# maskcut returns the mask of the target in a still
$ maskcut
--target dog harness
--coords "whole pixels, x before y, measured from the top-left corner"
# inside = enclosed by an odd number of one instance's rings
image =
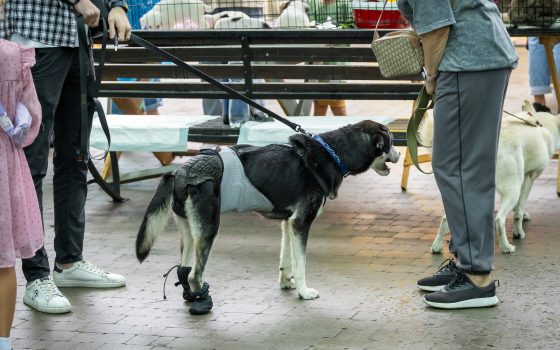
[[[224,165],[224,169],[221,184],[221,213],[232,211],[242,212],[251,211],[271,211],[274,207],[272,203],[257,189],[254,186],[247,177],[241,162],[235,151],[228,147],[223,147],[219,153]]]
[[[234,150],[229,147],[223,147],[219,152],[215,150],[204,150],[184,163],[173,173],[175,177],[174,190],[175,200],[173,204],[174,213],[182,217],[186,217],[184,204],[188,196],[187,187],[199,185],[205,181],[209,180],[220,184],[221,202],[220,213],[232,211],[242,212],[251,211],[270,211],[275,207],[250,181],[246,175],[242,164]]]

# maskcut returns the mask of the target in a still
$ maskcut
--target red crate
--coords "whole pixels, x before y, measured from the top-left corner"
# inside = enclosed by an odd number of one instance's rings
[[[352,5],[355,24],[357,28],[375,28],[378,20],[381,14],[381,20],[378,28],[383,29],[401,29],[406,28],[410,25],[403,16],[399,13],[396,2],[388,2],[382,14],[383,5],[383,1],[365,1],[353,0]]]

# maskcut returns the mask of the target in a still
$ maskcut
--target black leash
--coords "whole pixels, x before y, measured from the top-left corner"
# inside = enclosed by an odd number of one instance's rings
[[[306,131],[299,124],[294,123],[250,99],[244,95],[229,87],[196,68],[190,65],[168,52],[159,48],[151,43],[134,34],[131,34],[130,42],[134,43],[147,49],[158,55],[163,57],[180,67],[188,71],[230,95],[230,97],[241,100],[251,106],[259,110],[291,128],[296,132],[300,132],[312,138],[313,134]]]
[[[94,106],[94,111],[96,111],[103,131],[108,141],[108,149],[100,159],[104,159],[108,153],[111,154],[111,167],[113,170],[113,178],[118,177],[117,157],[115,152],[110,152],[111,137],[104,110],[98,98],[101,82],[106,53],[106,45],[108,36],[107,31],[107,23],[104,16],[100,16],[100,24],[103,28],[102,39],[102,45],[97,72],[94,72],[93,57],[86,30],[84,18],[81,16],[76,17],[79,42],[80,84],[80,148],[77,155],[78,159],[85,162],[96,183],[116,202],[122,202],[126,200],[121,196],[118,184],[109,185],[107,182],[103,181],[101,176],[97,170],[89,154],[89,138],[90,124],[88,106],[88,96],[93,100]]]

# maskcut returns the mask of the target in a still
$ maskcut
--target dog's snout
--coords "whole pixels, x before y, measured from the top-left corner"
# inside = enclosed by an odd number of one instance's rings
[[[394,146],[391,146],[390,152],[389,153],[387,157],[387,160],[393,163],[397,163],[400,158],[400,152],[398,152]]]

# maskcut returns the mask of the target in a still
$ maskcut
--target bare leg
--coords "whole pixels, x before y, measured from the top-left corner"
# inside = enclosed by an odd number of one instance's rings
[[[162,165],[166,165],[171,164],[175,157],[172,152],[153,152],[154,156],[159,160]],[[145,113],[148,115],[160,115],[159,111],[156,107],[156,109],[150,110]]]
[[[534,98],[534,102],[537,103],[541,104],[542,106],[546,106],[546,100],[545,95],[535,95]]]
[[[323,103],[323,100],[314,100],[314,116],[325,116],[327,112],[328,106],[328,105]]]
[[[11,329],[14,316],[16,299],[16,276],[14,266],[9,268],[0,268],[0,337],[9,338]]]
[[[340,100],[342,101],[336,101],[337,103],[331,105],[331,110],[335,116],[347,116],[347,114],[346,105],[344,100]]]

